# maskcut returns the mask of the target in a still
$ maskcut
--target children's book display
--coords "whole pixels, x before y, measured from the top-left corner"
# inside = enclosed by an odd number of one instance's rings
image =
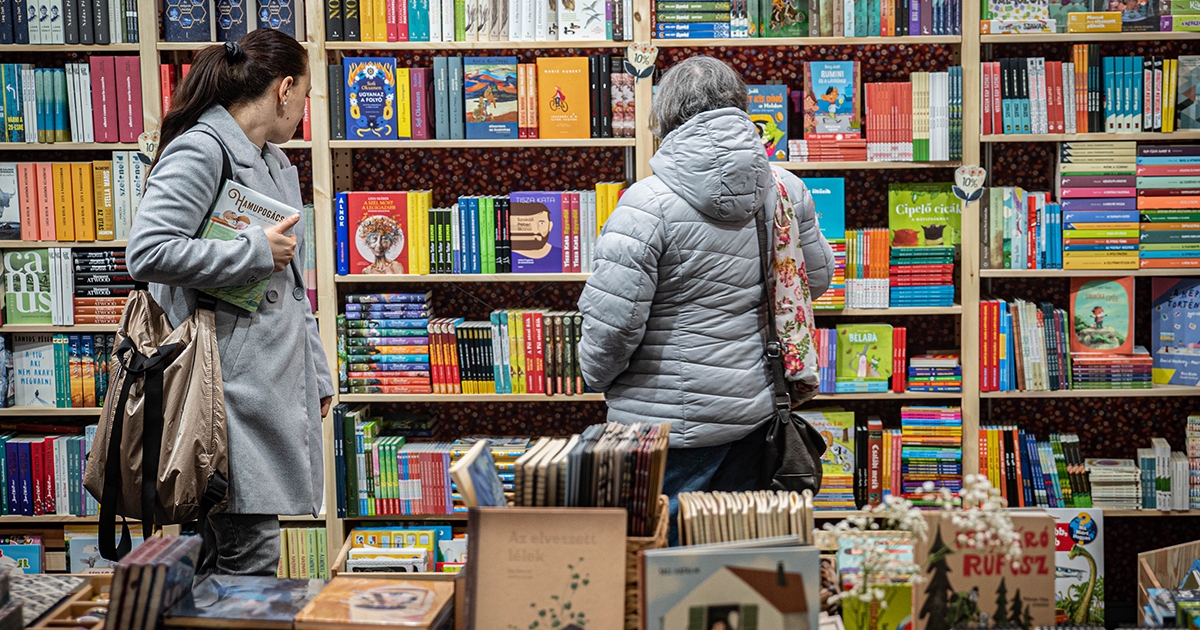
[[[1055,519],[1056,563],[1055,596],[1056,616],[1066,616],[1066,621],[1058,619],[1058,625],[1103,625],[1105,617],[1104,516],[1101,509],[1064,509],[1046,510]]]
[[[778,491],[747,491],[730,493],[687,492],[679,495],[679,514],[678,527],[680,543],[684,545],[701,545],[783,537],[789,537],[801,543],[811,543],[813,527],[813,500],[809,493]]]

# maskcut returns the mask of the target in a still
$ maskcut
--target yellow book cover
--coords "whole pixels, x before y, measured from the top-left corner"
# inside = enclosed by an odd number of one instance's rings
[[[93,176],[96,240],[105,241],[115,240],[115,222],[113,206],[111,161],[96,161],[92,163]]]
[[[606,221],[614,213],[618,205],[620,196],[620,192],[625,186],[624,182],[611,182],[607,190],[608,195],[608,199],[606,203],[607,210]]]
[[[74,215],[74,205],[72,193],[71,172],[69,163],[56,163],[51,164],[53,176],[53,192],[55,227],[56,238],[60,241],[75,241],[75,231],[76,221]]]
[[[539,137],[553,139],[581,139],[590,137],[590,92],[588,58],[584,57],[537,58],[538,119]]]
[[[523,319],[520,310],[509,310],[508,315],[508,322],[510,350],[511,380],[513,387],[513,393],[520,394],[526,394],[524,366]]]
[[[375,4],[374,0],[363,0],[359,3],[360,11],[360,40],[363,42],[375,42],[374,16],[375,12]]]
[[[276,577],[279,578],[289,578],[289,565],[288,538],[285,531],[279,538],[280,544],[280,551]]]
[[[71,402],[70,407],[75,408],[82,408],[84,405],[82,361],[79,335],[70,335],[68,343],[68,371],[70,378]]]
[[[387,11],[387,0],[373,0],[373,11],[374,39],[378,42],[388,42],[387,31],[387,24],[388,20]]]
[[[297,563],[301,579],[306,579],[310,578],[309,565],[309,556],[310,552],[309,543],[306,530],[302,528],[294,528],[298,544]]]
[[[426,275],[430,273],[430,252],[431,246],[430,227],[430,213],[432,209],[432,190],[426,190],[421,192],[421,213],[420,217],[421,231],[421,273]]]
[[[94,343],[86,334],[82,343],[81,364],[83,407],[97,407],[96,386],[96,372]]]
[[[411,139],[412,135],[410,73],[409,68],[396,68],[396,86],[397,137],[401,139]]]
[[[608,183],[601,182],[595,185],[596,209],[596,223],[597,229],[596,236],[598,237],[609,214],[607,206],[608,197],[607,193]]]
[[[296,528],[286,528],[287,545],[289,553],[288,559],[289,565],[289,577],[293,579],[300,579],[300,570],[298,561],[300,549],[300,544],[297,536],[297,532]]]
[[[307,555],[306,559],[308,575],[310,579],[322,577],[318,573],[318,566],[317,556],[319,552],[317,544],[316,528],[305,528],[304,533],[306,539]]]
[[[417,252],[419,248],[417,235],[418,231],[417,210],[419,203],[417,199],[417,191],[410,190],[404,193],[404,199],[406,215],[406,224],[408,228],[404,236],[407,241],[407,263],[405,267],[409,274],[419,274],[418,256]]]
[[[327,530],[324,528],[316,528],[317,552],[318,579],[329,579]]]
[[[94,206],[95,194],[92,173],[92,165],[88,163],[71,163],[71,180],[74,210],[74,217],[76,222],[75,241],[96,241],[96,219]]]
[[[453,611],[455,583],[448,581],[425,581],[354,577],[339,574],[295,617],[295,629],[300,630],[325,630],[379,626],[393,628],[406,628],[414,630],[433,630]]]

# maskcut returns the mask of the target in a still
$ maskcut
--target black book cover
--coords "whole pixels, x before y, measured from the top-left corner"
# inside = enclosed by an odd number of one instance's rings
[[[1022,133],[1031,133],[1031,120],[1032,106],[1029,82],[1030,70],[1029,65],[1032,60],[1027,58],[1019,60],[1018,67],[1019,73],[1018,86],[1021,92],[1020,103],[1022,109],[1021,128]]]
[[[589,55],[589,84],[590,106],[590,138],[600,138],[599,98],[600,96],[599,87],[599,55]]]
[[[63,31],[65,44],[79,44],[79,22],[78,13],[81,7],[80,0],[63,0],[62,4],[63,12]],[[6,0],[1,6],[8,7],[10,3]],[[9,43],[3,41],[3,34],[0,35],[0,43]],[[0,18],[6,24],[8,20]]]
[[[111,43],[108,18],[109,14],[109,0],[92,0],[91,6],[93,18],[92,23],[96,45],[107,45]],[[112,0],[118,2],[121,0]]]
[[[138,14],[137,0],[124,0],[126,9],[125,16],[125,36],[124,41],[127,43],[139,43]]]
[[[1023,507],[1033,507],[1037,505],[1033,495],[1033,484],[1031,462],[1026,446],[1025,433],[1014,430],[1015,438],[1016,442],[1015,447],[1019,449],[1021,462],[1022,486],[1021,490],[1024,501]]]
[[[611,99],[611,61],[608,54],[603,54],[598,56],[600,64],[599,71],[599,82],[600,138],[613,138]]]
[[[344,36],[343,29],[344,27],[342,9],[342,0],[325,0],[326,41],[342,41]]]
[[[860,418],[855,420],[855,429],[854,446],[855,450],[854,489],[853,494],[857,509],[862,509],[867,505],[869,477],[868,466],[868,431],[865,419]]]
[[[503,273],[512,273],[511,244],[509,228],[509,218],[510,207],[508,197],[501,197],[496,200],[496,204],[500,211],[498,223],[500,227],[500,234],[498,244],[498,272]]]
[[[343,67],[341,63],[328,65],[329,100],[330,132],[332,140],[345,140],[345,127],[343,81]]]
[[[94,24],[95,17],[91,8],[91,0],[79,0],[78,20],[79,28],[79,43],[85,45],[91,45],[95,43]]]
[[[0,4],[0,44],[14,44],[14,39],[13,25],[14,19],[14,8],[12,0],[3,0]]]
[[[343,33],[344,41],[360,41],[360,21],[359,0],[343,0],[342,8],[343,10]]]
[[[13,0],[12,18],[13,20],[13,34],[14,38],[13,43],[18,44],[29,44],[28,19],[28,14],[29,6],[26,0]]]

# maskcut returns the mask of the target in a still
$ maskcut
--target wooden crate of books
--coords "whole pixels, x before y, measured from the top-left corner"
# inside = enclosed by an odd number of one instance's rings
[[[626,544],[626,582],[625,605],[625,630],[636,630],[638,626],[638,594],[639,590],[638,573],[638,555],[641,550],[664,548],[668,545],[669,519],[669,498],[665,495],[659,495],[656,520],[653,536],[645,537],[628,537]]]
[[[86,581],[76,592],[65,599],[36,624],[27,627],[37,629],[60,628],[86,628],[90,630],[104,630],[105,624],[102,617],[96,621],[90,621],[93,617],[86,613],[98,608],[107,611],[109,595],[112,579],[112,574],[80,575]]]
[[[1200,556],[1200,540],[1138,554],[1138,618],[1141,625],[1145,623],[1143,608],[1149,603],[1148,589],[1165,588],[1170,589],[1177,588],[1180,582]]]

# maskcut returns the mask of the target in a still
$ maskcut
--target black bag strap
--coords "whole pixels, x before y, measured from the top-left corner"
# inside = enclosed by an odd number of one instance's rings
[[[777,412],[785,421],[790,414],[791,401],[785,374],[773,304],[771,300],[771,282],[774,277],[773,260],[768,237],[765,208],[756,215],[756,228],[760,254],[760,274],[767,317],[768,334],[765,346],[765,353],[772,376],[774,401]],[[778,189],[776,194],[783,194]]]

